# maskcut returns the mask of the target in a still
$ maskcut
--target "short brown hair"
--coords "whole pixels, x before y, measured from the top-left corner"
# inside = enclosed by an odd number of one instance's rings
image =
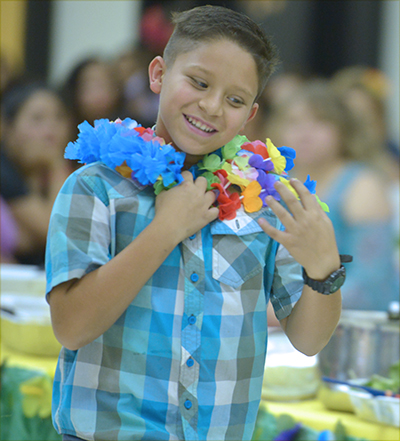
[[[164,50],[164,58],[167,64],[172,64],[179,54],[186,53],[196,48],[198,44],[220,39],[227,39],[233,41],[249,53],[255,61],[257,68],[259,88],[257,98],[260,96],[269,78],[278,62],[277,48],[256,23],[244,14],[219,6],[201,6],[186,11],[173,13],[172,20],[175,28]]]

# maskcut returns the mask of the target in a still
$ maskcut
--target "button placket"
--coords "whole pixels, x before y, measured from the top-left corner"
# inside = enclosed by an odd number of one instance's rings
[[[181,339],[182,344],[180,374],[179,379],[179,399],[183,422],[183,426],[192,429],[198,424],[195,421],[198,410],[197,395],[197,390],[199,378],[199,364],[193,356],[198,351],[201,339],[200,335],[203,315],[203,308],[205,284],[204,278],[205,274],[203,250],[202,245],[201,234],[200,232],[182,242],[182,256],[185,273],[184,293],[184,319],[182,322],[182,330]]]

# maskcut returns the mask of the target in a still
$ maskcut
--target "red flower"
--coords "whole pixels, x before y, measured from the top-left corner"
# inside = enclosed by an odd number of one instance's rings
[[[269,158],[268,150],[267,149],[266,145],[262,142],[258,140],[256,140],[256,141],[244,143],[241,147],[241,149],[249,151],[262,156],[264,160]]]
[[[240,208],[241,202],[239,194],[235,192],[228,194],[220,183],[212,183],[211,187],[218,189],[220,193],[217,198],[219,209],[219,218],[221,221],[227,219],[225,220],[230,220],[236,218],[236,210]]]

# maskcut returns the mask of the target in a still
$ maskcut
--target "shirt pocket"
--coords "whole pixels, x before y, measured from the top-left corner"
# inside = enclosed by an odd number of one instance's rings
[[[214,279],[232,287],[237,288],[262,272],[266,264],[266,260],[274,241],[264,232],[257,222],[257,218],[261,215],[276,224],[274,216],[270,217],[269,210],[261,213],[259,211],[255,217],[249,215],[243,211],[238,211],[235,219],[228,221],[215,220],[211,225],[211,231],[213,244],[212,253],[212,274]],[[257,288],[260,289],[262,281]]]

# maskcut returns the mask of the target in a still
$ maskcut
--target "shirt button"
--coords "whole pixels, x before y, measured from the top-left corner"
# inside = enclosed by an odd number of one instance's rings
[[[190,238],[188,239],[192,240],[196,238],[196,234],[194,234],[188,237]]]
[[[192,325],[196,323],[196,317],[193,315],[191,315],[188,319],[188,323]]]
[[[189,410],[192,406],[192,402],[190,400],[186,400],[184,403],[185,408]]]
[[[193,282],[197,282],[199,279],[199,277],[197,273],[192,273],[190,277],[191,281]]]
[[[194,360],[191,358],[189,358],[186,363],[188,367],[192,367],[194,364]]]

